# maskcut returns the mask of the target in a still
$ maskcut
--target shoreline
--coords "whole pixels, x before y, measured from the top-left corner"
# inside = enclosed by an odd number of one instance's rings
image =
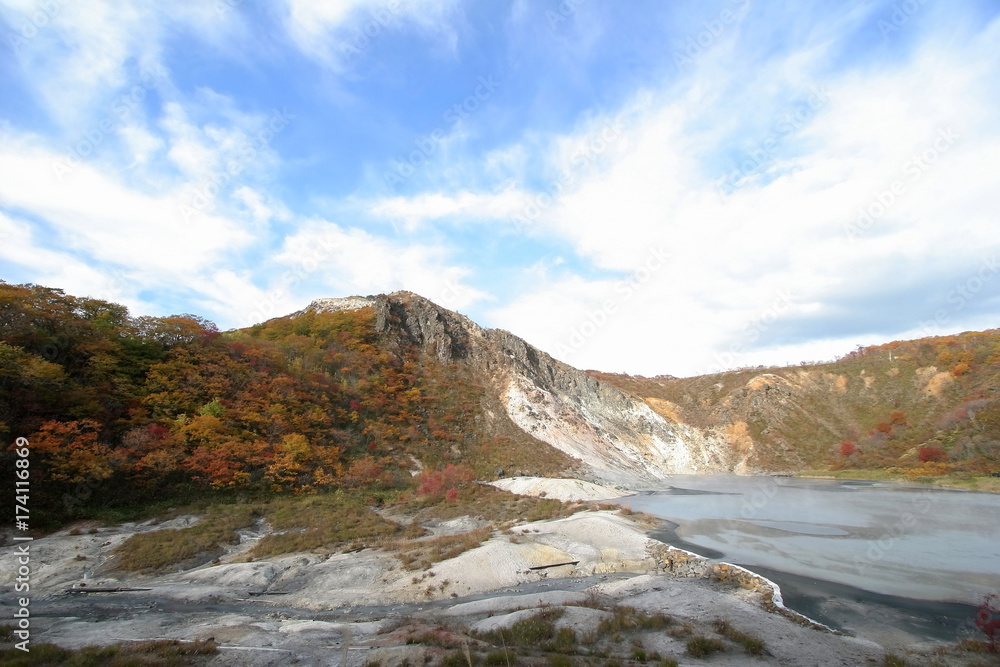
[[[850,469],[842,471],[834,471],[810,470],[793,473],[789,477],[800,479],[815,479],[868,482],[888,482],[916,488],[922,488],[929,487],[938,490],[948,490],[978,493],[1000,494],[1000,478],[984,476],[971,478],[937,477],[920,478],[927,480],[912,479],[902,474],[889,473],[879,470]],[[783,477],[787,475],[767,475]],[[982,485],[988,488],[977,488]],[[847,473],[841,476],[840,472]]]

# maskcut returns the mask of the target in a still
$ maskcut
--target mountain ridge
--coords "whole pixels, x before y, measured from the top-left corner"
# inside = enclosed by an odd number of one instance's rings
[[[374,296],[315,300],[303,312],[319,312],[369,306],[376,311],[376,329],[381,333],[400,332],[407,341],[427,351],[444,363],[465,363],[482,375],[500,394],[508,417],[529,435],[588,465],[597,478],[617,483],[654,479],[671,474],[727,471],[742,461],[729,461],[722,443],[656,412],[648,404],[549,355],[506,330],[482,328],[466,316],[450,311],[415,293],[405,291]]]

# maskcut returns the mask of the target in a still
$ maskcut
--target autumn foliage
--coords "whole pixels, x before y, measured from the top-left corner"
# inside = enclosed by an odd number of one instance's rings
[[[373,490],[410,487],[415,483],[408,472],[415,456],[426,465],[440,467],[474,444],[470,416],[478,409],[481,390],[460,369],[444,366],[395,341],[390,345],[376,334],[372,309],[303,315],[272,321],[240,331],[222,333],[211,323],[190,315],[132,318],[124,307],[102,301],[68,296],[60,291],[32,285],[0,284],[0,446],[8,459],[15,436],[27,437],[32,447],[32,479],[47,485],[51,516],[85,512],[81,498],[107,505],[133,503],[203,489],[296,494],[335,488]],[[441,469],[441,495],[470,481],[471,468],[457,464]]]
[[[840,445],[840,452],[841,456],[846,457],[850,456],[857,451],[856,445],[850,441],[843,441]]]
[[[918,453],[919,460],[924,463],[931,462],[942,462],[947,460],[948,456],[946,451],[938,447],[932,446],[924,446],[919,448]]]
[[[429,496],[441,496],[453,501],[457,496],[458,490],[475,480],[476,476],[474,471],[466,466],[449,464],[441,470],[426,470],[419,475],[417,492],[422,495]]]

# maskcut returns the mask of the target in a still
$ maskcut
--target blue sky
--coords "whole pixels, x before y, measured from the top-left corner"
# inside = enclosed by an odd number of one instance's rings
[[[0,280],[43,284],[126,304],[136,314],[197,313],[231,329],[294,311],[314,298],[411,290],[491,327],[505,328],[577,367],[646,374],[694,375],[738,366],[828,359],[861,345],[1000,325],[1000,187],[1000,6],[994,0],[794,2],[743,0],[614,3],[595,0],[476,2],[456,0],[221,0],[132,3],[0,0]]]

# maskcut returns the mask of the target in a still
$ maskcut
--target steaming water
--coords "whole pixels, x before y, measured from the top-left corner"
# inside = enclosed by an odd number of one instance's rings
[[[677,524],[674,531],[666,530],[659,539],[706,556],[740,564],[778,578],[787,572],[788,582],[798,593],[837,595],[826,582],[876,593],[868,601],[889,600],[882,595],[929,601],[978,605],[986,594],[1000,592],[1000,495],[937,489],[931,487],[879,482],[763,477],[707,476],[672,476],[663,489],[622,499],[621,503]],[[925,604],[923,609],[959,609],[955,606]],[[807,591],[801,585],[809,580],[817,586]]]

